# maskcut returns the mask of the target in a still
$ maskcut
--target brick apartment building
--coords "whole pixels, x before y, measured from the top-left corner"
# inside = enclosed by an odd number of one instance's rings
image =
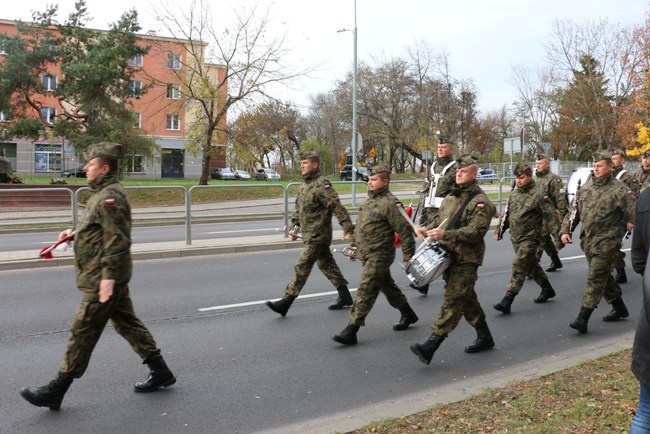
[[[192,124],[194,111],[183,95],[181,78],[187,64],[193,62],[193,56],[188,55],[189,41],[181,41],[149,34],[138,35],[138,44],[151,47],[146,55],[133,58],[130,62],[137,70],[131,83],[131,106],[138,119],[134,126],[138,134],[154,139],[156,144],[153,159],[140,155],[128,156],[126,175],[130,177],[154,178],[179,178],[198,179],[201,172],[202,154],[194,155],[186,151],[186,129]],[[10,160],[15,171],[22,177],[41,176],[58,177],[64,171],[84,164],[83,156],[76,156],[72,145],[61,138],[44,136],[35,141],[7,136],[1,125],[12,120],[0,111],[0,154]],[[38,97],[42,103],[41,116],[49,122],[56,122],[56,117],[62,110],[59,101],[52,95],[62,75],[58,66],[54,65],[40,78],[44,89],[51,92]],[[225,137],[220,137],[211,161],[211,170],[218,167],[225,167]],[[16,22],[0,19],[0,32],[12,36],[17,33]],[[216,81],[223,78],[224,68],[218,65],[203,64],[204,68]],[[149,85],[153,85],[144,94],[139,91]],[[0,47],[0,61],[5,54]]]

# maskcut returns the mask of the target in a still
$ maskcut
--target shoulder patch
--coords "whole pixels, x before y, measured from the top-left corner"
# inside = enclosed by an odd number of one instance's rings
[[[556,181],[558,183],[562,183],[562,179],[561,178],[557,178]]]
[[[631,190],[627,190],[627,195],[633,195],[633,191]]]
[[[327,189],[331,189],[332,187],[330,182],[329,181],[325,181],[324,184],[324,188]]]
[[[478,202],[476,206],[477,209],[484,209],[485,207],[485,203],[483,202]]]
[[[544,200],[548,202],[550,199],[548,195],[544,195]]]
[[[114,205],[115,203],[115,199],[113,198],[109,198],[105,199],[104,203],[107,205]]]

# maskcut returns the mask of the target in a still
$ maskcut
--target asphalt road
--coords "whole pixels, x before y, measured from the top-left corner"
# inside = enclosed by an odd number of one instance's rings
[[[99,342],[85,376],[73,384],[59,412],[36,408],[23,401],[18,392],[22,386],[45,385],[55,374],[64,351],[70,322],[79,300],[71,267],[0,272],[3,301],[0,305],[0,412],[0,432],[15,433],[89,432],[98,433],[133,432],[192,432],[245,433],[266,430],[286,431],[283,427],[337,414],[357,415],[367,407],[397,403],[417,393],[441,393],[470,383],[477,387],[488,384],[492,377],[513,374],[521,365],[573,351],[580,352],[599,342],[630,335],[641,302],[640,279],[628,269],[630,282],[624,285],[624,297],[632,318],[616,323],[603,323],[600,318],[609,310],[603,301],[590,322],[590,333],[581,335],[567,326],[579,310],[587,267],[577,246],[569,246],[560,255],[566,259],[564,269],[549,276],[559,296],[543,306],[532,302],[540,289],[530,280],[515,300],[512,314],[506,317],[490,307],[502,297],[509,277],[512,249],[508,239],[497,243],[488,238],[488,253],[476,287],[497,344],[494,350],[477,354],[465,354],[462,348],[476,338],[473,329],[463,321],[442,345],[430,366],[420,363],[407,346],[425,340],[441,302],[442,282],[436,282],[427,298],[407,288],[407,278],[396,263],[392,274],[406,293],[421,320],[407,331],[394,332],[391,325],[400,318],[381,295],[359,334],[359,345],[344,348],[330,339],[347,324],[347,311],[327,311],[334,294],[317,295],[334,289],[316,269],[302,294],[284,319],[263,306],[264,300],[280,297],[292,273],[297,250],[136,262],[132,296],[138,313],[152,331],[179,381],[173,387],[148,395],[132,393],[132,382],[144,378],[148,372],[125,342],[110,327]],[[357,288],[361,264],[347,262],[341,255],[339,263],[353,288]],[[328,429],[339,427],[335,420]]]
[[[193,223],[192,228],[192,240],[228,238],[243,236],[267,235],[278,234],[277,229],[284,226],[283,219],[276,220],[265,220],[219,223]],[[0,252],[6,252],[26,250],[39,250],[43,247],[50,245],[58,239],[59,230],[52,231],[5,233],[0,234]],[[165,226],[137,226],[132,228],[132,240],[133,244],[142,243],[185,241],[185,225],[167,225]],[[341,228],[334,220],[335,228]]]

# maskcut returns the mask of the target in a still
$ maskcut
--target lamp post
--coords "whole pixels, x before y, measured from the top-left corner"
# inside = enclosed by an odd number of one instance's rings
[[[352,31],[353,35],[353,72],[352,95],[352,183],[352,207],[356,207],[356,173],[357,157],[358,143],[357,120],[357,51],[357,40],[356,5],[356,0],[354,2],[354,26],[352,30],[348,29],[340,29],[338,32]]]

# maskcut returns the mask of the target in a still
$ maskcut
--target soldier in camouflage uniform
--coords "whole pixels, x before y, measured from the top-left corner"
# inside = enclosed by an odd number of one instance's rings
[[[645,190],[650,184],[650,150],[646,151],[642,154],[641,165],[637,172],[635,172],[634,176],[637,180],[639,185],[639,194]]]
[[[541,153],[537,155],[535,166],[535,182],[541,189],[549,200],[555,210],[558,228],[567,212],[567,203],[562,179],[557,175],[550,171],[550,163],[547,155]],[[546,252],[551,259],[551,265],[545,270],[552,273],[563,266],[558,254],[558,251],[550,235],[547,221],[541,245],[537,255],[539,261],[543,252]]]
[[[341,203],[337,194],[328,180],[321,176],[319,169],[320,165],[320,158],[318,152],[311,150],[301,152],[301,172],[304,181],[300,187],[296,199],[295,211],[292,218],[293,225],[298,226],[302,232],[304,247],[295,265],[295,278],[286,286],[284,298],[274,302],[270,301],[266,303],[269,308],[285,317],[293,301],[297,298],[305,284],[315,263],[327,278],[334,284],[338,292],[338,297],[334,303],[329,306],[329,310],[337,310],[352,305],[353,301],[347,286],[347,281],[342,274],[330,250],[332,238],[332,214],[335,214],[344,231],[344,239],[351,239],[354,231],[354,226],[346,209]],[[292,235],[292,240],[298,239]]]
[[[418,319],[401,290],[395,283],[390,272],[390,267],[395,258],[395,231],[400,235],[404,262],[406,265],[415,252],[415,244],[412,227],[401,214],[397,207],[402,205],[389,190],[390,176],[389,168],[383,164],[376,164],[369,169],[368,200],[360,207],[357,220],[355,236],[351,246],[356,248],[356,257],[362,261],[363,268],[359,286],[349,317],[349,324],[338,334],[333,337],[335,341],[344,345],[353,345],[357,343],[357,333],[361,326],[365,325],[365,320],[381,291],[385,295],[390,305],[400,311],[401,317],[398,323],[393,326],[393,330],[400,331],[405,330]]]
[[[522,161],[517,164],[514,171],[516,178],[516,188],[510,195],[507,215],[502,215],[497,229],[494,234],[494,239],[500,241],[505,230],[510,229],[510,237],[515,253],[515,258],[512,265],[512,275],[504,298],[492,307],[505,314],[510,314],[513,300],[520,291],[527,275],[532,276],[535,281],[542,289],[540,294],[533,302],[538,303],[544,303],[557,295],[540,265],[537,253],[546,230],[544,222],[559,242],[560,225],[550,200],[538,186],[533,178],[532,169],[527,163]]]
[[[435,352],[450,332],[455,329],[462,317],[477,330],[477,339],[471,344],[465,347],[466,352],[471,353],[483,351],[494,347],[494,342],[487,324],[484,312],[478,300],[474,287],[477,277],[478,266],[482,265],[485,249],[485,237],[496,209],[476,181],[478,170],[478,158],[466,153],[457,160],[456,184],[450,193],[443,201],[438,214],[427,228],[419,228],[419,234],[440,242],[440,245],[448,251],[452,259],[450,266],[444,273],[445,289],[444,299],[439,314],[431,326],[432,333],[428,340],[422,344],[415,344],[409,348],[424,363],[429,364]],[[443,228],[437,228],[442,223]]]
[[[578,193],[576,209],[572,209],[563,222],[561,230],[561,239],[564,244],[572,243],[571,233],[577,224],[581,222],[581,247],[585,254],[588,264],[587,286],[582,301],[580,313],[570,326],[582,333],[587,333],[588,319],[603,297],[613,308],[609,314],[603,317],[603,321],[610,322],[625,318],[629,315],[622,298],[621,288],[610,274],[613,267],[612,257],[621,249],[620,221],[625,221],[627,230],[632,230],[634,226],[632,221],[634,212],[633,194],[626,185],[612,176],[613,165],[609,151],[596,151],[594,155],[594,174],[590,182],[581,187]]]
[[[437,150],[437,158],[433,163],[430,170],[430,175],[424,192],[426,196],[422,215],[419,222],[421,226],[426,226],[431,223],[436,216],[443,199],[449,194],[455,183],[456,166],[455,159],[453,155],[454,149],[454,144],[452,140],[446,136],[440,135]],[[418,287],[411,283],[410,287],[417,290],[424,295],[428,295],[429,284]]]
[[[81,220],[74,234],[70,228],[59,235],[59,241],[68,240],[74,237],[75,265],[77,285],[83,294],[83,298],[72,325],[66,352],[57,377],[46,386],[33,388],[22,388],[21,395],[33,405],[58,409],[73,379],[80,378],[86,370],[93,350],[109,320],[117,331],[150,368],[149,377],[143,382],[137,382],[134,386],[136,392],[149,392],[174,384],[176,379],[167,366],[154,339],[149,331],[136,315],[130,298],[129,282],[132,274],[132,262],[130,254],[131,238],[131,211],[126,192],[119,182],[117,169],[122,145],[104,142],[89,147],[88,162],[84,167],[89,183],[91,194]]]
[[[636,199],[639,193],[639,183],[635,176],[630,172],[624,169],[625,155],[626,157],[625,151],[616,148],[609,151],[612,153],[612,162],[614,166],[612,173],[612,177],[621,181],[633,192],[633,201],[634,199],[633,210],[636,206]],[[627,279],[625,269],[625,252],[619,251],[615,261],[615,265],[614,268],[616,271],[615,279],[617,283],[626,283]],[[621,237],[623,237],[627,230],[625,221],[619,223],[619,227],[621,230]]]

